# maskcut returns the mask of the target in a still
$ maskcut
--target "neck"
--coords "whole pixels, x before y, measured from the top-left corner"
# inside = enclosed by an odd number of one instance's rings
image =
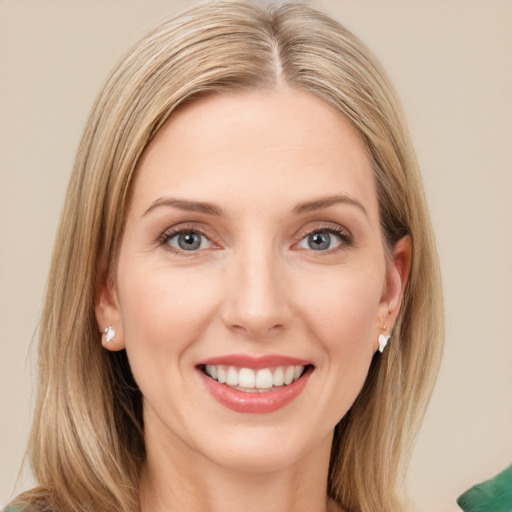
[[[147,460],[142,473],[140,485],[141,512],[176,512],[186,510],[190,512],[255,512],[263,510],[267,512],[332,512],[341,510],[329,502],[327,496],[327,483],[331,438],[323,440],[315,449],[305,454],[297,461],[284,467],[267,472],[261,471],[244,471],[239,468],[224,467],[194,451],[180,446],[179,440],[174,439],[167,443],[146,433]]]

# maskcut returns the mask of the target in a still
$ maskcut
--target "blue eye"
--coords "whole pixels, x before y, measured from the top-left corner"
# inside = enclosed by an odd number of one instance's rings
[[[193,231],[184,231],[166,236],[165,243],[170,246],[182,251],[194,251],[206,248],[209,244],[209,240],[201,233]]]
[[[334,249],[342,244],[342,238],[339,234],[327,231],[315,231],[311,233],[306,236],[299,242],[298,247],[305,249],[310,249],[316,251],[325,251],[330,249]]]

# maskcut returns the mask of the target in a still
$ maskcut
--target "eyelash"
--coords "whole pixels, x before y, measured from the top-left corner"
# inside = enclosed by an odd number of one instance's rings
[[[294,244],[295,247],[307,237],[315,233],[328,234],[337,236],[340,240],[340,244],[332,249],[315,251],[312,249],[309,251],[316,252],[319,256],[332,254],[341,248],[353,247],[354,243],[351,233],[346,229],[336,224],[328,223],[298,233],[299,241]],[[166,231],[159,237],[158,241],[159,245],[163,246],[167,250],[181,256],[191,256],[200,251],[196,250],[187,251],[178,249],[169,245],[169,241],[180,234],[189,233],[194,233],[205,237],[211,243],[215,245],[210,238],[205,230],[195,225],[181,225]]]
[[[307,237],[315,233],[328,234],[337,236],[340,240],[340,244],[332,249],[317,251],[310,249],[310,251],[314,252],[319,256],[326,256],[336,252],[343,248],[354,247],[354,242],[352,234],[345,228],[333,223],[325,223],[319,226],[316,226],[312,229],[308,229],[298,234],[299,241],[296,245],[301,242]]]
[[[178,235],[186,233],[193,233],[198,234],[205,237],[210,243],[213,243],[208,235],[204,229],[195,225],[180,224],[180,227],[171,228],[163,233],[158,240],[159,245],[163,246],[167,250],[175,254],[182,256],[190,256],[199,251],[190,251],[180,250],[174,247],[171,247],[168,242],[172,239]]]

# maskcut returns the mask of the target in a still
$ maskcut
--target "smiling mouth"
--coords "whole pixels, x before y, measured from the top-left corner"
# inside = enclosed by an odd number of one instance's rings
[[[218,364],[203,364],[198,367],[206,376],[215,381],[238,391],[249,393],[263,393],[276,391],[287,387],[300,379],[307,373],[313,370],[313,365],[283,365],[272,367],[256,369]]]

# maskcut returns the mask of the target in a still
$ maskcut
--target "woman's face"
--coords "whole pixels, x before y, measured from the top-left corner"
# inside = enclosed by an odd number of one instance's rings
[[[400,278],[392,263],[387,267],[380,229],[376,191],[369,158],[359,137],[334,109],[306,91],[283,89],[234,95],[211,95],[182,108],[164,125],[142,155],[138,165],[120,250],[115,285],[104,285],[97,313],[101,328],[111,323],[118,334],[107,346],[111,350],[126,348],[132,371],[144,397],[144,419],[148,445],[190,454],[224,466],[270,470],[295,463],[315,448],[329,448],[334,427],[351,406],[362,387],[384,323],[392,327],[401,294]],[[395,262],[403,257],[395,251]]]

